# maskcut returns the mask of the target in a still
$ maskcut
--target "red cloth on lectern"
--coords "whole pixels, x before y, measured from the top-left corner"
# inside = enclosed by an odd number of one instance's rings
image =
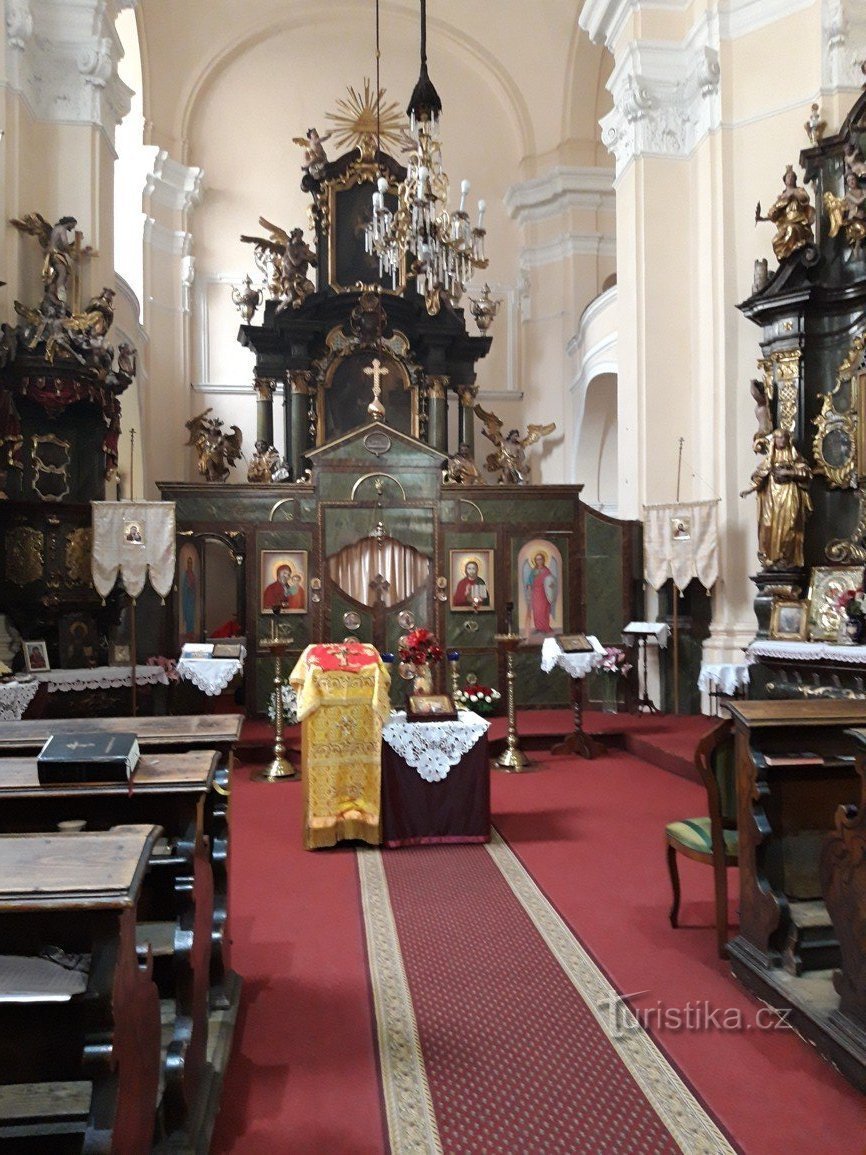
[[[379,661],[378,651],[371,645],[353,641],[341,644],[331,643],[314,645],[308,649],[306,656],[307,667],[314,666],[326,671],[341,670],[356,672]]]

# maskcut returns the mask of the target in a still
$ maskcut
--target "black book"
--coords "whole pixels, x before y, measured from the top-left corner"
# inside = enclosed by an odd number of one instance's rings
[[[56,784],[86,782],[126,782],[136,768],[140,753],[137,735],[127,732],[109,733],[82,732],[50,736],[37,758],[37,772],[41,784]]]

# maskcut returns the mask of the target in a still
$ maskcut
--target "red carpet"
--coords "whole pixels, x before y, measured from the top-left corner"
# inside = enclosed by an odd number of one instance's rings
[[[664,822],[702,811],[702,791],[694,784],[620,753],[592,761],[555,757],[526,775],[493,774],[494,821],[529,871],[620,990],[649,992],[632,1004],[655,1013],[653,1036],[747,1155],[785,1150],[786,1155],[852,1155],[863,1150],[864,1100],[802,1041],[788,1032],[754,1030],[756,1003],[730,978],[726,964],[714,957],[710,871],[688,862],[683,864],[683,929],[672,931],[668,922],[669,887],[664,864]],[[347,848],[311,853],[300,849],[300,784],[254,785],[240,769],[233,785],[231,881],[233,964],[245,979],[242,1009],[212,1151],[276,1155],[377,1155],[386,1151],[354,852]],[[448,862],[449,848],[409,848],[385,854],[386,869],[420,875],[421,907],[452,901],[451,911],[437,910],[438,926],[461,942],[471,931],[459,882],[442,886],[440,869],[424,872],[420,859],[432,850]],[[743,1019],[739,1030],[658,1028],[664,1009],[684,1011],[689,1003],[697,1008],[740,1009]],[[450,1065],[459,1063],[462,1051],[444,1048],[430,1087],[439,1104]],[[531,990],[538,966],[518,953],[507,961]],[[407,967],[418,966],[429,941],[419,922]],[[467,1006],[465,1014],[474,1016],[473,1041],[480,1046],[480,1006]],[[462,1126],[453,1108],[441,1105],[443,1127]],[[482,1141],[463,1148],[482,1155],[489,1151]],[[542,1143],[525,1155],[557,1150]],[[553,1035],[553,1051],[563,1048],[563,1037]],[[601,1142],[599,1155],[616,1149]]]

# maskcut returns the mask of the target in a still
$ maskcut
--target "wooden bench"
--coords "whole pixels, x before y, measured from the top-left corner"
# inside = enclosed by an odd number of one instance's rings
[[[35,757],[0,758],[0,832],[52,830],[60,821],[84,820],[89,830],[108,829],[120,823],[152,823],[162,825],[166,841],[158,847],[141,901],[138,940],[140,952],[149,947],[155,960],[154,971],[162,999],[174,1004],[170,1019],[171,1035],[164,1054],[160,1123],[166,1135],[195,1136],[207,1125],[205,1103],[210,1099],[216,1074],[206,1061],[213,912],[213,877],[205,828],[206,807],[220,756],[215,751],[201,750],[183,754],[146,754],[141,757],[130,788],[126,783],[39,784]]]
[[[152,1148],[160,1063],[160,1005],[149,956],[142,965],[136,950],[137,906],[161,828],[142,824],[93,833],[0,835],[0,938],[7,960],[0,996],[0,1147],[21,1152],[41,1136],[43,1149],[58,1154],[68,1149],[143,1155]],[[49,945],[67,964],[84,956],[87,975],[59,966],[56,982],[33,978],[34,963]]]
[[[220,715],[183,715],[160,717],[134,717],[71,719],[28,719],[16,722],[0,722],[0,754],[37,753],[51,735],[76,732],[86,728],[94,732],[136,732],[143,753],[186,752],[198,749],[216,750],[220,757],[213,781],[213,789],[206,804],[205,832],[209,839],[214,889],[210,990],[211,1008],[229,1011],[236,1007],[239,987],[237,976],[227,970],[224,934],[228,911],[228,820],[231,770],[234,748],[240,737],[243,716],[239,714]]]

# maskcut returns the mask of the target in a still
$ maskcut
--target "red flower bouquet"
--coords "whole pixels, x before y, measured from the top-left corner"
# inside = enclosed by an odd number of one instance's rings
[[[408,633],[405,637],[399,651],[399,656],[402,662],[418,666],[440,661],[443,656],[443,650],[435,636],[431,631],[423,628],[417,628]]]

